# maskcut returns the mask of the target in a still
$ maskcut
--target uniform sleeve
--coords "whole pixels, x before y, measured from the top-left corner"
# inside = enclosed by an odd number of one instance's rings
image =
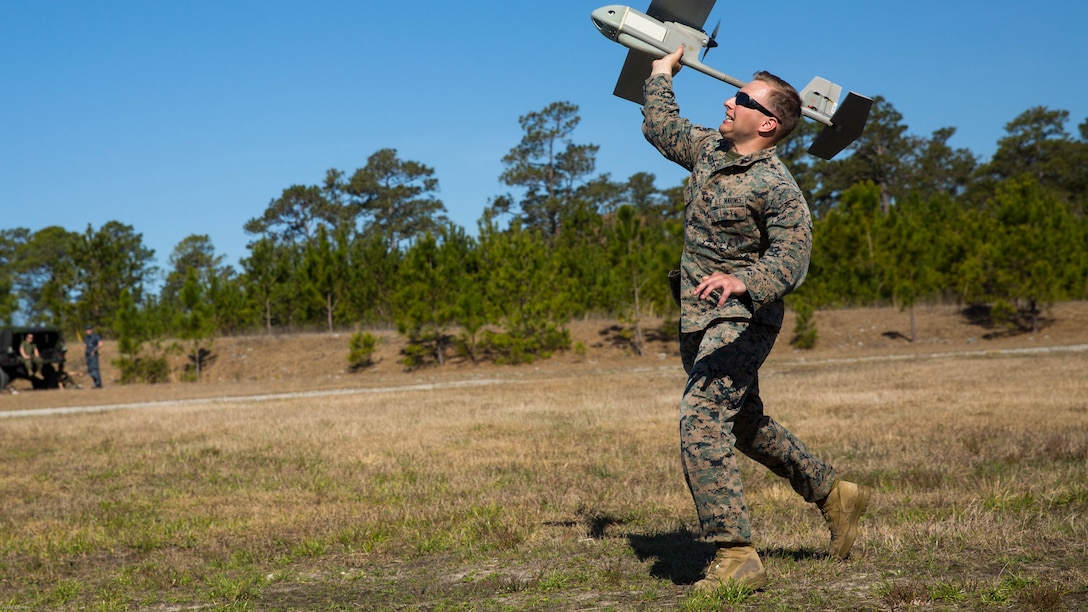
[[[771,193],[766,210],[766,234],[769,247],[755,264],[737,272],[736,276],[746,283],[752,304],[757,310],[772,302],[783,298],[802,284],[807,273],[810,260],[812,239],[812,223],[807,203],[801,193],[790,182]]]
[[[644,136],[665,157],[690,171],[693,169],[698,157],[697,143],[699,134],[704,128],[697,128],[689,121],[681,117],[672,87],[672,77],[664,73],[650,76],[644,87],[645,105],[643,110],[644,118],[642,126]]]

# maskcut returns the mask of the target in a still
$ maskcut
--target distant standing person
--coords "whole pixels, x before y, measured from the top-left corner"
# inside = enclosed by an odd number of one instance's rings
[[[94,330],[93,325],[87,325],[85,331],[84,337],[86,362],[88,374],[92,379],[94,384],[94,388],[102,388],[99,366],[99,352],[102,345],[102,339]]]

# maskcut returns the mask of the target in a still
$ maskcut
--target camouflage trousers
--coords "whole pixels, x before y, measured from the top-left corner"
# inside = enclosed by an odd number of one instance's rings
[[[749,513],[745,503],[735,449],[770,469],[774,474],[788,479],[793,489],[807,501],[814,502],[827,498],[835,478],[833,467],[813,456],[801,440],[764,413],[758,386],[758,371],[774,344],[778,331],[774,328],[745,321],[717,321],[702,332],[681,333],[680,352],[688,378],[680,408],[681,454],[685,477],[696,507],[704,538],[709,542],[751,544],[751,530]]]

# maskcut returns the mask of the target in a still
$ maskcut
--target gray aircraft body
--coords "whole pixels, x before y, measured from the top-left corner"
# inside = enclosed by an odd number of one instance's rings
[[[591,19],[598,30],[606,37],[630,48],[614,90],[617,96],[643,105],[642,86],[650,72],[653,61],[683,46],[682,64],[739,88],[745,85],[743,81],[703,64],[707,51],[717,45],[714,34],[708,35],[702,28],[716,0],[653,0],[646,14],[622,5],[604,6],[592,12]],[[803,115],[826,126],[814,140],[807,152],[823,159],[831,159],[861,135],[872,105],[872,99],[850,91],[840,102],[842,87],[820,77],[816,77],[800,92]]]

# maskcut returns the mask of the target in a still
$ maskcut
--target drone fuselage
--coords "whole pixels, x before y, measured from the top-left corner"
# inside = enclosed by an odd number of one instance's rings
[[[678,22],[662,22],[627,6],[619,5],[608,5],[592,12],[591,18],[596,27],[604,36],[629,48],[654,57],[661,57],[683,46],[685,63],[692,61],[698,63],[698,53],[710,43],[710,37],[703,31]]]
[[[702,64],[699,51],[716,45],[713,38],[700,29],[715,0],[652,0],[648,15],[624,5],[608,5],[595,10],[590,14],[595,27],[602,35],[631,49],[613,94],[637,103],[643,103],[641,85],[650,73],[652,61],[675,51],[682,46],[684,51],[681,64],[739,88],[744,87],[746,82]],[[873,102],[871,98],[850,91],[840,104],[841,87],[817,76],[801,93],[803,115],[827,126],[812,143],[808,152],[824,159],[830,159],[861,135]],[[674,19],[690,21],[690,25]]]

